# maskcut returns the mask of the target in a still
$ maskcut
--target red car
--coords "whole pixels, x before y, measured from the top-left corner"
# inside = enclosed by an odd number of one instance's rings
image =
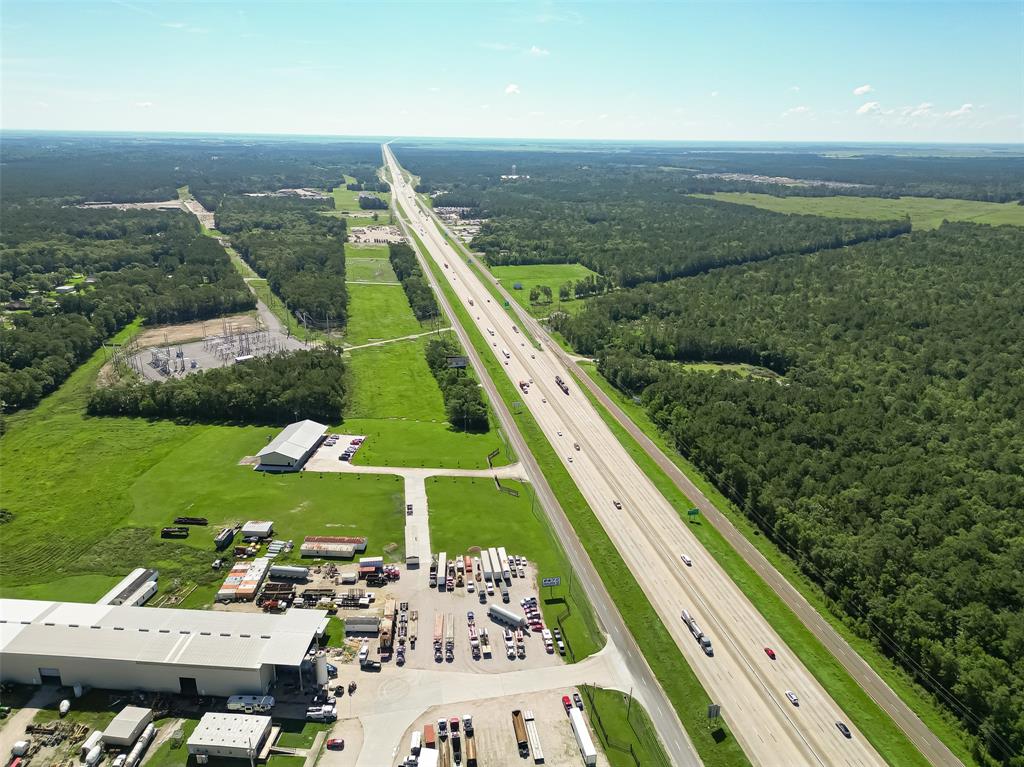
[[[327,749],[332,750],[340,750],[344,749],[344,739],[328,739],[326,743]]]
[[[573,707],[573,703],[568,695],[562,696],[562,701],[563,705],[567,711],[571,710]]]
[[[775,660],[777,655],[773,649],[769,647],[765,647],[764,650],[766,654],[770,659]]]

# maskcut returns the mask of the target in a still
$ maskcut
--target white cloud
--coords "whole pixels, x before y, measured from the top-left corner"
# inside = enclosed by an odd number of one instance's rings
[[[545,115],[546,114],[542,111],[532,111],[527,114],[532,117],[540,117]]]
[[[853,94],[860,96],[868,94],[874,90],[872,86],[868,84],[865,84],[860,86],[853,89]]]
[[[604,120],[608,119],[609,115],[608,113],[603,113],[598,116],[599,121],[600,120]]]
[[[781,115],[783,118],[796,115],[803,115],[811,113],[811,108],[805,105],[801,105],[785,110]]]
[[[550,51],[535,45],[534,45],[527,51],[531,56],[538,57],[545,57],[549,55]]]
[[[516,50],[516,46],[508,43],[492,42],[478,42],[477,46],[484,49],[496,51],[511,51]]]
[[[430,92],[440,92],[441,88],[437,86],[432,86],[428,88],[429,93]]]
[[[715,90],[717,91],[712,91],[710,94],[711,97],[716,97],[719,95],[719,91]]]
[[[182,29],[186,28],[186,24],[182,22],[166,22],[162,24],[163,27],[173,29]]]
[[[520,86],[515,83],[509,83],[504,90],[505,95],[519,95],[521,92]]]
[[[945,113],[945,117],[957,118],[969,115],[973,112],[974,108],[973,104],[969,103],[965,103],[957,109]]]
[[[795,92],[799,92],[800,90],[800,86],[796,85],[791,85],[793,86],[790,86],[789,90]]]
[[[135,107],[147,109],[153,107],[154,103],[150,101],[141,101],[135,103]]]
[[[923,102],[916,106],[908,106],[904,107],[900,110],[900,114],[905,117],[921,117],[929,115],[932,113],[931,111],[934,105],[928,102]]]
[[[880,103],[876,101],[869,101],[860,106],[856,111],[857,115],[878,114],[882,113],[882,111]]]

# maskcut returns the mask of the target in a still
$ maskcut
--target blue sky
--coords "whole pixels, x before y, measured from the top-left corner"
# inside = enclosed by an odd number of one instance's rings
[[[802,3],[756,2],[427,3],[373,2],[191,2],[2,0],[2,87],[0,125],[7,129],[38,129],[626,139],[1020,142],[1024,135],[1024,3],[930,2]]]

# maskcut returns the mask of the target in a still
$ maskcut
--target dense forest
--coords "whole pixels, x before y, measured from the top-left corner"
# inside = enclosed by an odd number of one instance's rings
[[[329,348],[315,350],[277,353],[222,368],[206,370],[178,379],[151,383],[129,382],[96,389],[89,400],[87,410],[91,415],[135,416],[205,422],[231,422],[281,425],[307,418],[334,424],[341,423],[347,396],[347,367],[339,351]]]
[[[258,197],[230,196],[222,199],[217,214],[218,229],[231,236],[232,243],[242,257],[258,273],[267,279],[270,287],[307,327],[343,327],[347,320],[347,290],[345,282],[345,258],[346,224],[345,219],[322,215],[329,202],[288,197]]]
[[[476,380],[458,368],[448,367],[448,357],[463,356],[464,352],[456,339],[452,336],[431,339],[426,345],[425,352],[428,364],[441,389],[445,404],[447,419],[452,428],[459,431],[478,432],[487,432],[489,425],[487,405]]]
[[[3,235],[0,239],[0,298],[10,307],[25,307],[11,312],[6,325],[0,327],[0,398],[8,412],[33,404],[62,383],[104,340],[137,317],[151,324],[189,321],[254,308],[254,299],[219,243],[201,235],[196,220],[182,212],[83,210],[40,204],[6,206]],[[70,281],[76,290],[56,296],[53,289]]]
[[[593,300],[577,317],[557,316],[558,327],[581,353],[598,355],[600,371],[623,390],[637,396],[683,454],[695,462],[834,599],[862,634],[874,639],[981,735],[991,753],[1011,765],[1010,754],[1024,751],[1024,385],[1020,371],[1024,353],[1024,230],[948,223],[937,231],[713,272],[702,276],[616,292]],[[687,371],[680,363],[702,359],[763,365],[785,376],[780,381]]]
[[[390,263],[404,290],[416,319],[422,321],[439,316],[439,309],[435,296],[422,271],[413,249],[407,243],[393,243],[388,246]]]

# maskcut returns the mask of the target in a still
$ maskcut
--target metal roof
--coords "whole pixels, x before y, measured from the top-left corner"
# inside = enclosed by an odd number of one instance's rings
[[[252,749],[258,754],[260,744],[271,724],[271,717],[252,715],[216,713],[205,713],[186,743],[190,747],[199,749],[221,747]]]
[[[103,732],[104,741],[114,740],[125,741],[138,734],[142,727],[152,721],[153,710],[149,708],[143,708],[129,705],[116,715]]]
[[[257,669],[266,664],[296,666],[301,663],[327,612],[320,610],[292,610],[279,614],[258,614],[52,602],[33,600],[0,599],[0,655],[37,655],[194,666],[213,666],[237,669]]]
[[[288,425],[265,447],[257,453],[258,458],[272,453],[278,453],[294,460],[299,460],[312,448],[323,435],[328,427],[324,425],[308,419]]]

